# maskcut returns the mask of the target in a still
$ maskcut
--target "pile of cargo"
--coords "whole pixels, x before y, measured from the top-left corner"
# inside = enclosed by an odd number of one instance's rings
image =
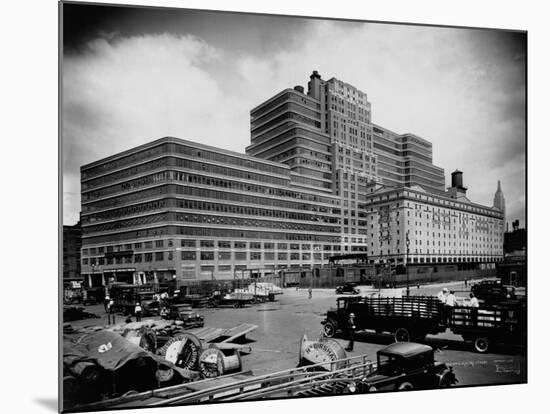
[[[119,397],[129,393],[155,389],[196,380],[202,378],[213,378],[218,376],[242,371],[241,353],[251,353],[251,347],[233,342],[243,338],[247,333],[256,329],[257,325],[241,324],[229,329],[207,327],[190,329],[183,328],[183,321],[149,319],[139,322],[123,323],[107,327],[93,326],[76,329],[68,323],[64,323],[64,348],[63,352],[64,372],[63,386],[66,407]]]
[[[117,333],[104,330],[96,332],[85,333],[78,331],[70,333],[66,329],[63,339],[63,393],[66,407],[79,403],[85,403],[120,396],[130,392],[138,392],[182,383],[189,380],[189,376],[173,364],[154,354],[145,350]]]
[[[63,321],[67,322],[86,319],[94,318],[98,318],[101,316],[85,311],[84,307],[67,306],[63,306]]]

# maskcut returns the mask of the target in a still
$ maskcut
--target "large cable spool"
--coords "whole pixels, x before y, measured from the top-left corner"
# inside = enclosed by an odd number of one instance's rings
[[[199,360],[199,356],[202,349],[200,340],[195,335],[188,333],[185,333],[175,336],[168,340],[158,353],[166,360],[181,368],[192,370],[196,370]]]
[[[239,351],[235,350],[231,355],[226,355],[219,349],[214,346],[212,346],[202,352],[199,358],[199,370],[202,376],[206,378],[213,378],[234,372],[238,372],[242,370],[242,362]]]
[[[333,339],[322,337],[316,341],[309,341],[305,333],[300,344],[299,359],[299,366],[303,366],[319,364],[319,368],[328,371],[341,369],[346,366],[346,361],[342,361],[334,363],[333,361],[344,360],[347,356],[345,350],[339,342]]]
[[[138,330],[127,329],[123,332],[122,336],[132,343],[140,347],[146,351],[155,353],[157,346],[157,338],[155,332],[151,329],[147,327],[143,326]]]

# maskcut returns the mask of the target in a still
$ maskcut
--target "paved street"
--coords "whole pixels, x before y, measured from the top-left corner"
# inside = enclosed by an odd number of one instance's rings
[[[313,298],[309,301],[307,290],[288,288],[283,295],[277,296],[277,301],[250,306],[243,309],[224,308],[214,309],[198,309],[205,317],[205,326],[229,328],[240,323],[250,323],[258,325],[258,329],[248,335],[253,352],[243,357],[243,369],[252,371],[258,375],[296,367],[298,363],[298,353],[301,339],[304,332],[311,340],[320,336],[322,329],[321,322],[324,318],[324,313],[335,304],[336,295],[332,289],[313,290]],[[494,348],[493,353],[479,354],[472,351],[469,344],[462,341],[461,337],[448,332],[437,336],[428,336],[424,342],[438,350],[436,360],[444,362],[454,367],[460,385],[472,385],[526,382],[526,358],[523,350],[516,347],[502,346]],[[390,335],[361,333],[356,336],[355,350],[350,355],[359,355],[366,354],[374,360],[377,351],[394,340]],[[74,326],[96,325],[106,323],[106,317],[102,306],[88,307],[88,310],[101,315],[102,319],[92,319],[74,322]],[[411,289],[411,294],[435,294],[443,285],[437,285]],[[444,285],[456,290],[457,296],[466,296],[466,289],[463,294],[458,290],[465,285],[462,282]],[[338,339],[345,347],[347,340]]]

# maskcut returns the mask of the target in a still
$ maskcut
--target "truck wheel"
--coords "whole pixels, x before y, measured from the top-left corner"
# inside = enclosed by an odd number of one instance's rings
[[[236,308],[240,308],[240,303],[236,302],[233,304],[233,308],[238,309]]]
[[[337,328],[337,325],[335,321],[331,319],[328,319],[324,325],[323,332],[323,333],[325,337],[331,338],[335,336]]]
[[[488,338],[486,337],[476,337],[474,340],[474,347],[477,352],[481,353],[485,353],[489,349],[489,345],[490,343]]]
[[[409,342],[410,340],[410,335],[408,330],[404,328],[399,328],[395,331],[394,335],[395,341],[398,342]]]
[[[401,391],[402,390],[410,390],[414,389],[414,386],[409,382],[404,382],[400,384],[397,389]]]

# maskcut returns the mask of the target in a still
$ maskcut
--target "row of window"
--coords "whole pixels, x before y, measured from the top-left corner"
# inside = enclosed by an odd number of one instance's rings
[[[287,241],[304,241],[336,244],[341,242],[339,236],[304,233],[270,232],[251,230],[208,228],[202,227],[192,227],[173,225],[161,226],[129,231],[120,231],[112,234],[97,236],[91,236],[87,234],[87,227],[84,228],[84,236],[86,244],[102,244],[133,239],[150,238],[177,236],[188,236],[200,238],[207,238],[211,237],[218,238],[247,239],[265,239]]]
[[[330,140],[326,137],[320,134],[297,127],[279,135],[273,133],[281,128],[278,127],[255,139],[258,143],[250,150],[250,153],[255,156],[259,155],[263,158],[265,158],[264,152],[274,150],[278,151],[288,147],[288,143],[290,142],[294,145],[299,145],[320,152],[331,153]],[[274,139],[267,139],[264,137],[270,137]]]
[[[81,172],[81,179],[83,180],[89,177],[120,168],[127,165],[135,163],[148,158],[152,158],[168,151],[168,144],[165,143],[143,151],[119,158],[113,161],[103,163],[94,167],[82,169]]]
[[[281,113],[290,111],[298,113],[307,116],[311,118],[320,119],[321,117],[320,112],[314,110],[308,109],[294,103],[286,103],[282,105],[271,111],[265,113],[260,116],[255,118],[251,120],[251,129],[258,126]]]
[[[186,239],[182,239],[179,243],[181,247],[194,249],[198,247],[202,249],[207,248],[232,249],[233,248],[237,249],[266,250],[293,250],[312,251],[340,251],[341,246],[337,245],[333,246],[332,245],[288,243],[234,241],[226,240],[199,240],[201,241]],[[85,248],[82,249],[82,256],[88,256],[101,255],[105,253],[118,252],[129,252],[133,250],[148,249],[157,248],[174,247],[174,239],[163,240],[163,239],[153,241],[148,241],[106,246]]]
[[[255,261],[265,260],[266,261],[274,260],[285,261],[289,260],[296,261],[301,260],[305,261],[314,260],[319,261],[323,260],[323,253],[312,253],[262,252],[253,252],[237,251],[235,252],[218,252],[217,255],[218,260]],[[84,258],[81,260],[83,265],[99,266],[103,265],[120,264],[127,264],[147,262],[161,262],[166,260],[171,261],[174,259],[173,252],[169,252],[139,253],[134,255],[114,257]],[[188,251],[181,251],[181,260],[186,261],[196,261],[198,257],[202,261],[214,261],[216,257],[216,252],[202,251],[204,252]],[[325,261],[331,255],[325,254]]]
[[[323,223],[335,224],[339,222],[338,218],[334,217],[312,214],[251,207],[247,207],[240,205],[221,204],[204,201],[186,200],[180,200],[171,198],[167,198],[107,211],[88,216],[82,217],[82,223],[86,224],[146,213],[150,213],[154,211],[169,208],[178,208],[196,210],[212,211],[253,216],[272,217],[292,220],[313,221]]]
[[[174,212],[168,212],[166,213],[156,214],[100,224],[96,224],[85,227],[87,234],[91,233],[116,230],[131,227],[143,226],[164,221],[175,221],[185,223],[205,223],[215,225],[277,229],[282,229],[296,231],[335,233],[340,231],[339,227],[328,225],[299,223],[286,221],[280,221],[262,220],[250,218],[230,217],[222,215],[210,215],[194,214]]]
[[[102,176],[92,180],[81,183],[81,187],[82,191],[86,190],[86,189],[102,185],[106,183],[117,181],[122,179],[160,168],[165,167],[169,165],[169,158],[164,157],[159,159],[144,163],[140,165],[115,172],[111,174]]]
[[[278,106],[282,103],[288,100],[294,101],[318,110],[320,109],[320,104],[312,100],[305,99],[302,94],[298,95],[292,92],[288,92],[283,94],[279,97],[270,102],[263,105],[252,112],[251,113],[251,120],[254,120],[266,113],[270,111]]]
[[[163,154],[176,153],[187,155],[194,158],[200,158],[222,163],[283,175],[288,171],[284,168],[257,160],[253,160],[242,157],[234,156],[212,151],[201,149],[178,143],[163,143],[153,148],[123,157],[113,161],[104,163],[100,165],[82,170],[81,175],[83,180],[89,177],[126,166],[137,162]]]
[[[315,121],[307,117],[297,113],[291,112],[286,112],[268,122],[256,128],[251,131],[253,135],[257,135],[262,132],[267,130],[271,127],[276,125],[284,121],[293,120],[299,123],[320,129],[321,124],[319,121]]]

